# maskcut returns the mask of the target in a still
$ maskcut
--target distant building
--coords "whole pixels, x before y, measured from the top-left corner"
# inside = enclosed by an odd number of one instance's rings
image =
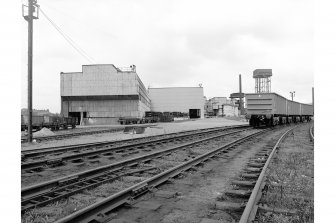
[[[37,109],[33,109],[32,114],[32,115],[37,116],[53,115],[58,115],[56,114],[58,113],[54,114],[49,111],[49,109],[40,109],[42,110]],[[21,111],[21,115],[28,115],[28,109],[24,108],[22,108]]]
[[[204,96],[202,87],[170,87],[166,88],[148,88],[149,96],[151,100],[151,110],[155,112],[177,112],[188,113],[190,118],[204,118]]]
[[[118,68],[111,64],[101,64],[97,65],[82,65],[82,72],[75,72],[61,73],[61,113],[66,117],[77,117],[81,124],[117,124],[120,117],[134,117],[139,118],[144,117],[146,111],[150,111],[150,100],[146,89],[144,85],[137,74],[135,65],[125,68]]]
[[[205,109],[208,116],[238,116],[238,105],[236,104],[237,100],[233,99],[231,100],[226,97],[214,97],[208,100],[207,100]]]

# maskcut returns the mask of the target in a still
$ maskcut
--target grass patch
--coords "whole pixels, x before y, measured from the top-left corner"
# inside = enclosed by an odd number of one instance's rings
[[[305,223],[314,222],[314,161],[313,145],[309,143],[308,132],[308,127],[307,125],[294,131],[294,137],[288,137],[282,145],[278,153],[271,163],[267,171],[267,182],[266,193],[262,198],[260,203],[271,208],[276,208],[293,211],[294,209],[297,213],[293,215],[277,214],[273,212],[266,212],[268,213],[258,215],[258,223],[265,223],[269,222],[280,223],[284,223],[288,222],[299,223]]]

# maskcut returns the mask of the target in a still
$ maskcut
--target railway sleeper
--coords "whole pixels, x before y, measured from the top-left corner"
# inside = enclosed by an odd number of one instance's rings
[[[58,186],[67,185],[78,181],[78,176],[73,176],[73,177],[62,180],[59,180],[58,182]]]
[[[200,162],[194,165],[196,167],[201,167],[205,166],[205,163],[204,162]]]
[[[55,167],[64,165],[66,163],[61,159],[63,158],[57,158],[59,159],[47,160],[46,165],[47,163],[48,167]]]
[[[269,152],[267,151],[263,151],[265,152],[260,152],[256,154],[256,156],[261,157],[268,157],[269,156]]]
[[[253,188],[255,186],[256,182],[257,181],[245,181],[235,180],[231,182],[231,184],[239,187],[244,187]]]
[[[239,212],[243,211],[246,205],[243,203],[228,202],[220,201],[221,202],[216,202],[215,205],[215,209],[225,211],[230,211]]]
[[[261,155],[263,156],[258,156],[254,157],[257,158],[261,160],[265,160],[262,162],[258,162],[258,164],[263,163],[261,164],[265,164],[266,161],[268,156]],[[252,162],[251,161],[251,163],[252,163]]]
[[[258,168],[248,167],[244,169],[245,172],[250,173],[260,173],[262,170],[262,168]]]
[[[108,153],[104,153],[101,155],[108,157],[114,156],[114,153],[110,152],[106,152]]]
[[[250,162],[265,163],[267,160],[263,157],[259,157],[257,158],[253,158],[249,160]]]
[[[199,169],[195,166],[191,166],[184,171],[196,171]]]
[[[58,152],[56,153],[52,153],[51,155],[55,156],[59,156],[63,155],[63,152]]]
[[[125,157],[129,156],[130,153],[126,153],[126,152],[122,154],[121,153],[121,157]]]
[[[272,147],[267,147],[263,148],[260,152],[267,152],[265,153],[271,152],[274,146]]]
[[[35,206],[40,206],[45,205],[62,198],[68,197],[72,195],[80,192],[86,189],[89,189],[118,178],[117,176],[116,178],[112,178],[103,180],[97,180],[93,179],[87,180],[91,182],[92,183],[86,182],[88,183],[80,182],[78,183],[79,185],[74,184],[60,188],[55,192],[48,192],[42,195],[39,195],[35,197],[24,202],[25,203],[31,203],[35,205],[31,206],[24,206],[24,208],[31,208]],[[55,196],[48,200],[42,199],[42,198],[48,196],[46,195],[52,196],[53,194],[57,196]]]
[[[44,168],[43,164],[42,166],[33,167],[28,169],[23,170],[27,173],[29,173],[42,172]]]
[[[247,173],[242,173],[241,176],[241,178],[246,179],[257,179],[259,176],[259,174],[251,173],[253,174]]]
[[[252,192],[251,190],[229,190],[224,192],[224,195],[231,198],[249,198]]]
[[[264,166],[264,163],[250,162],[247,164],[249,167],[260,168]]]
[[[44,156],[36,156],[31,158],[33,160],[39,160],[44,158]]]
[[[84,162],[83,158],[79,158],[71,160],[72,163],[76,164],[83,163]]]
[[[100,158],[100,156],[98,155],[92,155],[94,156],[89,156],[85,159],[91,160],[94,160]]]

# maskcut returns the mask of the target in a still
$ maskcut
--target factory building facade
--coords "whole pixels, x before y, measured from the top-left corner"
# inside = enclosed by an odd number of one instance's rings
[[[177,112],[188,113],[190,118],[204,118],[204,102],[205,104],[203,88],[201,87],[170,87],[168,88],[148,88],[149,96],[151,100],[151,111],[158,112]]]
[[[135,65],[125,68],[118,68],[111,64],[101,64],[97,65],[82,65],[82,72],[78,72],[60,73],[61,84],[61,113],[66,117],[77,117],[81,124],[118,124],[119,118],[140,118],[144,117],[146,111],[150,111],[150,101],[148,93],[144,85],[137,74]]]
[[[235,99],[230,100],[225,97],[214,97],[206,101],[205,107],[206,113],[209,116],[238,116],[238,109],[237,100]]]

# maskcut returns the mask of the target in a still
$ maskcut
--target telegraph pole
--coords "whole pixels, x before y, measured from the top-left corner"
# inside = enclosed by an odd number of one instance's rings
[[[313,116],[314,114],[314,87],[312,87],[312,100],[313,112]]]
[[[28,142],[32,142],[32,84],[33,58],[33,19],[38,19],[38,10],[39,5],[37,5],[37,0],[28,0],[28,6],[24,5],[23,6],[22,8],[23,14],[24,19],[28,21]],[[28,15],[25,15],[25,9],[28,7]],[[34,12],[36,12],[37,16],[34,16]]]
[[[242,101],[242,81],[241,74],[239,74],[239,99],[240,99],[239,103],[240,111],[240,115],[242,115],[243,111],[241,110],[243,110],[242,106],[243,108]]]

